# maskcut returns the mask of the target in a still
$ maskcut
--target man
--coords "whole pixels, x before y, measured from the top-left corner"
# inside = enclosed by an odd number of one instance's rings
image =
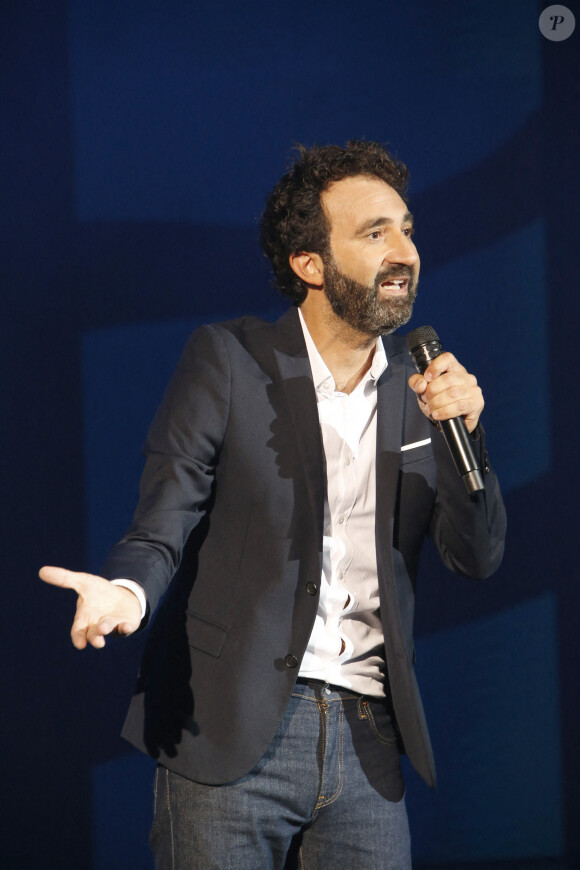
[[[152,614],[186,553],[153,626],[124,733],[132,743],[159,759],[152,844],[160,868],[410,868],[410,848],[399,756],[404,750],[427,783],[435,784],[431,749],[414,675],[412,630],[415,578],[422,539],[430,533],[448,567],[467,576],[484,577],[496,569],[502,556],[505,516],[495,475],[489,468],[479,418],[484,402],[475,378],[448,352],[436,358],[422,376],[414,372],[403,339],[390,334],[409,319],[417,289],[420,261],[412,239],[413,221],[405,200],[406,169],[376,143],[352,142],[345,147],[301,149],[300,158],[270,194],[262,221],[262,244],[272,262],[278,286],[296,305],[274,325],[251,317],[201,328],[192,336],[150,430],[139,505],[131,529],[111,553],[101,578],[47,567],[40,574],[47,582],[75,589],[80,594],[71,636],[76,647],[102,647],[109,633],[131,634]],[[462,414],[485,473],[485,491],[467,496],[436,423]]]

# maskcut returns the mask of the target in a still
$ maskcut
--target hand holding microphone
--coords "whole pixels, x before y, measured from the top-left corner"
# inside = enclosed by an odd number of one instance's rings
[[[459,474],[464,481],[468,494],[485,489],[479,461],[475,454],[469,433],[475,429],[484,406],[483,396],[475,377],[467,372],[452,354],[443,352],[438,336],[430,325],[413,330],[407,337],[408,348],[419,374],[410,377],[409,385],[417,395],[420,407],[424,414],[437,424],[445,438]]]

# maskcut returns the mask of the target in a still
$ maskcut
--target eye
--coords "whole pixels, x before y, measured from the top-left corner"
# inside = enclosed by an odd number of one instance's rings
[[[403,234],[407,237],[410,238],[414,233],[414,227],[408,227],[403,230]]]
[[[368,237],[373,240],[375,240],[379,239],[382,235],[382,231],[380,230],[375,230],[370,233]]]

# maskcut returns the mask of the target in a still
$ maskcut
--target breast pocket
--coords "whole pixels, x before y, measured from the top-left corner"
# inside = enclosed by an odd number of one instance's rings
[[[433,454],[431,438],[423,439],[422,440],[408,443],[401,447],[401,467],[406,467],[414,463],[424,460],[432,458]]]

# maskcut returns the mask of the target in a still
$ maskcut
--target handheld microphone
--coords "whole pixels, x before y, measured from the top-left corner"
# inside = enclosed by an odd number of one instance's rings
[[[444,437],[454,461],[457,471],[462,478],[469,494],[484,490],[485,486],[483,476],[473,449],[471,440],[462,417],[458,417],[453,419],[438,421],[437,425]],[[407,346],[418,373],[423,374],[431,361],[443,352],[441,344],[436,332],[431,326],[423,326],[414,330],[407,335]]]

